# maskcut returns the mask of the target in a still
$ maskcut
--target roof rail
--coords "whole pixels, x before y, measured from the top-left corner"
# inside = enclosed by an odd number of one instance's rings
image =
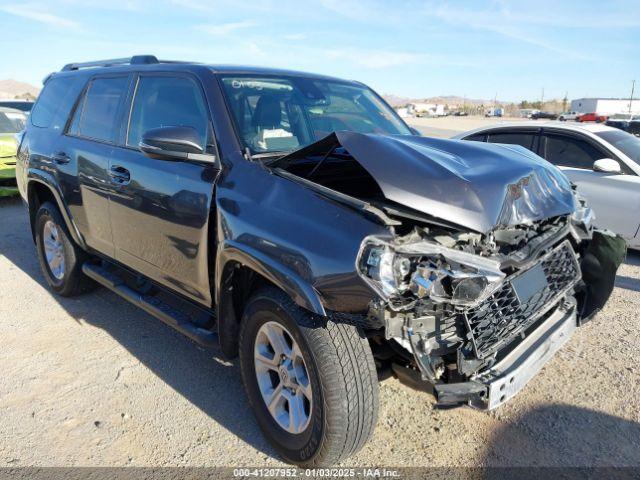
[[[160,63],[154,55],[138,55],[127,58],[123,58],[103,60],[93,61],[89,62],[73,63],[68,64],[63,67],[62,71],[78,70],[82,68],[101,67],[107,67],[121,65],[126,65],[155,64]]]

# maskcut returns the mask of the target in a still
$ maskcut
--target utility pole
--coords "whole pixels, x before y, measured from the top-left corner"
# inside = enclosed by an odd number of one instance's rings
[[[563,112],[566,112],[567,110],[568,96],[568,92],[569,91],[565,92],[565,95],[563,99]]]
[[[541,109],[545,108],[544,107],[544,87],[542,87],[541,99],[540,104],[541,102]]]
[[[635,86],[635,78],[632,82],[631,95],[630,94],[629,110],[629,114],[633,113],[632,112],[632,105],[634,92]]]

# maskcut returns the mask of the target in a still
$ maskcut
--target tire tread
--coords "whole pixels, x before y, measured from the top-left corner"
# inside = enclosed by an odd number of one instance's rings
[[[359,451],[373,434],[378,416],[378,382],[376,368],[368,341],[359,327],[339,319],[315,315],[298,306],[288,295],[274,287],[267,287],[256,293],[252,298],[267,298],[276,302],[289,313],[300,327],[312,348],[318,370],[323,391],[323,405],[325,412],[324,439],[316,454],[301,466],[312,468],[335,464]],[[241,342],[245,334],[243,321],[240,334]]]

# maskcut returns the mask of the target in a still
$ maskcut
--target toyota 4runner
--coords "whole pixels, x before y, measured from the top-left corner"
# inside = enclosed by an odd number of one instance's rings
[[[48,77],[20,141],[17,164],[17,185],[27,205],[38,257],[47,284],[61,296],[77,295],[101,284],[203,345],[218,345],[228,358],[239,357],[243,384],[260,428],[286,460],[305,467],[332,464],[358,451],[372,434],[377,420],[379,376],[390,375],[433,392],[438,406],[468,405],[491,410],[512,397],[568,339],[575,328],[601,309],[612,290],[615,273],[624,255],[624,240],[591,227],[592,213],[560,171],[531,152],[516,146],[424,138],[408,127],[378,95],[362,83],[288,71],[161,61],[150,55],[69,65]]]

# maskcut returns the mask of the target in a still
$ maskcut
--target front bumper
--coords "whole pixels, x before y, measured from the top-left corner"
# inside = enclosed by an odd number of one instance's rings
[[[481,381],[487,388],[488,394],[485,400],[471,406],[490,410],[499,406],[517,394],[542,368],[570,338],[577,326],[577,319],[575,307],[567,309],[559,307],[551,316],[522,342],[486,373],[482,375]]]
[[[567,306],[561,303],[551,315],[508,354],[487,371],[480,374],[468,382],[456,384],[441,384],[434,387],[439,406],[451,406],[463,404],[467,404],[478,409],[489,410],[496,408],[513,397],[528,383],[568,340],[577,326],[577,318],[575,305]]]

